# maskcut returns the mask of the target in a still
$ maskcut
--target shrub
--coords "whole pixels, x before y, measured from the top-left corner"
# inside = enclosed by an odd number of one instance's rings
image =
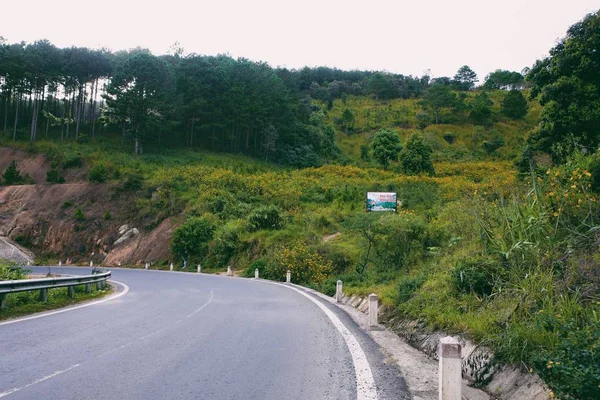
[[[143,176],[139,174],[135,173],[132,173],[127,175],[123,186],[126,190],[138,190],[142,188],[143,184]]]
[[[11,262],[1,259],[0,260],[0,281],[7,280],[19,280],[26,279],[27,271],[18,266]]]
[[[78,207],[75,211],[73,215],[74,219],[77,221],[84,221],[86,218],[81,207]]]
[[[109,179],[110,175],[110,169],[104,164],[97,164],[90,168],[88,175],[89,182],[94,183],[104,183]]]
[[[20,171],[17,168],[16,162],[17,161],[13,160],[4,172],[2,176],[2,181],[7,185],[15,185],[20,184],[24,182],[24,178],[20,175]]]
[[[309,283],[318,284],[322,282],[332,270],[332,266],[331,262],[325,259],[315,251],[302,242],[296,242],[287,247],[277,249],[273,252],[272,257],[265,271],[265,278],[276,280],[284,280],[287,271],[290,270],[293,283],[305,284]]]
[[[425,283],[426,279],[426,274],[421,274],[415,278],[406,277],[398,282],[397,289],[397,296],[396,303],[399,304],[403,303],[409,300],[416,291]]]
[[[248,218],[249,226],[250,231],[256,231],[262,229],[281,229],[284,224],[283,218],[279,209],[279,208],[273,205],[268,205],[257,208]]]
[[[65,183],[65,179],[60,173],[57,169],[52,168],[47,172],[47,176],[46,179],[47,183],[56,184],[60,184]]]
[[[79,168],[83,166],[83,161],[81,156],[79,155],[67,155],[69,156],[65,156],[65,158],[63,162],[62,163],[62,167],[65,169],[75,168]]]
[[[558,314],[542,312],[538,316],[538,324],[557,339],[555,348],[537,352],[533,363],[536,370],[553,391],[558,398],[568,400],[594,400],[600,398],[600,365],[598,361],[600,345],[600,307],[595,306],[587,319],[588,323],[577,322],[577,318],[562,316]]]
[[[215,228],[211,220],[206,217],[191,217],[183,224],[176,229],[173,235],[171,246],[172,250],[175,255],[185,257],[189,263],[196,263],[201,261],[206,254],[210,240],[212,239]]]
[[[498,263],[484,257],[469,257],[459,260],[451,274],[451,281],[456,291],[460,293],[474,293],[483,296],[490,296],[494,287],[494,280],[499,268]]]
[[[245,270],[244,275],[246,277],[254,277],[255,275],[255,269],[259,269],[259,276],[260,278],[264,277],[265,271],[267,267],[267,262],[263,259],[258,259],[250,264],[250,266]]]
[[[106,211],[103,218],[105,219],[103,220],[110,220],[111,218],[111,213],[108,211]]]
[[[71,201],[65,201],[61,206],[61,208],[68,208],[74,205],[75,204]]]

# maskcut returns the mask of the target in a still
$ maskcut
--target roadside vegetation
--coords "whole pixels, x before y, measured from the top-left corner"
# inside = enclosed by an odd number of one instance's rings
[[[99,298],[111,293],[112,289],[108,284],[98,291],[92,284],[92,293],[85,293],[85,285],[75,286],[75,298],[69,298],[66,288],[58,288],[48,290],[48,301],[44,303],[39,300],[39,291],[23,292],[7,294],[5,300],[5,308],[0,310],[0,321],[32,314],[44,311],[48,311]],[[0,259],[0,281],[26,279],[29,271],[4,260]]]
[[[48,140],[27,136],[22,126],[1,138],[0,144],[46,154],[53,166],[46,182],[61,185],[70,168],[86,169],[89,184],[106,184],[116,195],[125,193],[133,205],[130,216],[144,221],[148,232],[170,217],[179,223],[172,236],[171,257],[185,259],[189,266],[201,264],[204,271],[222,271],[229,265],[250,277],[258,267],[261,277],[282,281],[288,268],[294,281],[332,295],[339,278],[349,294],[377,293],[391,316],[418,321],[429,329],[462,334],[493,351],[498,362],[512,362],[540,375],[559,399],[600,399],[600,220],[600,83],[598,79],[600,18],[597,13],[574,25],[547,58],[522,73],[497,70],[476,89],[477,75],[464,65],[453,78],[408,77],[387,73],[308,68],[298,71],[276,70],[241,59],[167,56],[152,61],[146,52],[113,55],[115,76],[143,61],[161,70],[165,65],[180,82],[163,95],[180,94],[185,100],[147,120],[143,135],[123,113],[134,112],[118,100],[128,100],[127,84],[109,86],[102,113],[81,120],[81,129],[93,129],[94,117],[104,130],[68,139],[69,119],[48,127]],[[239,95],[237,104],[223,102],[233,111],[225,117],[204,105],[202,88],[189,86],[199,67],[213,71],[209,65],[223,67],[213,77],[233,85],[227,89]],[[401,205],[396,213],[365,213],[366,191],[397,192]],[[252,96],[240,89],[256,84],[267,78],[272,92],[261,120],[252,121]],[[80,82],[73,88],[71,100],[58,102],[57,113],[67,113],[93,83]],[[2,178],[6,184],[25,184],[16,164],[9,165]],[[88,222],[84,208],[72,204],[64,205],[83,228]],[[269,119],[275,103],[285,98],[285,119]],[[10,88],[4,104],[9,109],[18,107]],[[107,210],[104,220],[114,218]],[[232,115],[245,115],[238,122]],[[159,267],[168,261],[156,260]]]

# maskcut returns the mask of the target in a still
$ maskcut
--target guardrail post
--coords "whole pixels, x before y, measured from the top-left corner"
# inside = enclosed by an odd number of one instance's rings
[[[62,262],[60,261],[59,260],[58,266],[61,267],[62,266]]]
[[[149,264],[147,263],[145,263],[145,270],[148,270]]]
[[[93,267],[93,261],[90,261],[90,267]]]
[[[98,281],[96,284],[96,286],[97,290],[101,290],[103,288],[104,282],[102,281]]]
[[[4,309],[6,306],[6,294],[0,294],[0,309]]]
[[[48,300],[48,289],[40,289],[40,293],[39,300],[42,302],[46,303]]]
[[[197,269],[197,273],[201,273],[201,266],[202,265],[198,264]]]
[[[227,269],[227,276],[232,276],[232,273],[231,266],[228,266]]]
[[[336,284],[336,299],[337,303],[341,303],[342,302],[343,292],[343,284],[341,280],[338,280]]]
[[[378,296],[375,294],[370,294],[368,298],[369,304],[368,308],[369,312],[368,318],[369,320],[369,327],[376,327],[378,324]]]
[[[170,263],[170,271],[173,271],[174,268],[173,263]]]
[[[75,298],[75,290],[74,286],[68,286],[67,289],[68,295],[71,299]]]
[[[255,268],[255,279],[259,279],[259,269],[257,268]]]
[[[291,283],[291,272],[289,269],[286,274],[286,283]]]
[[[439,400],[461,400],[461,386],[462,382],[461,365],[461,345],[457,340],[451,337],[445,337],[439,340]]]
[[[86,293],[90,293],[92,292],[92,288],[90,283],[87,283],[85,286],[86,290],[85,288]]]

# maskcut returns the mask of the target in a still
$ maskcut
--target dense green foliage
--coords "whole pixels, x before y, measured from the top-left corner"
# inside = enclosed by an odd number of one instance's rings
[[[417,134],[413,134],[406,143],[400,153],[399,159],[404,173],[411,175],[426,173],[432,176],[435,172],[431,158],[433,151],[430,145],[426,143],[421,135]]]
[[[567,36],[550,51],[550,56],[536,62],[527,77],[532,86],[531,96],[539,97],[540,103],[544,106],[539,125],[530,140],[536,149],[550,153],[555,161],[564,162],[570,154],[583,148],[590,152],[595,152],[600,144],[600,76],[598,72],[600,65],[600,12],[595,12],[568,29]]]
[[[212,239],[215,229],[214,223],[209,218],[201,217],[191,217],[174,232],[172,240],[172,250],[175,255],[182,257],[186,260],[193,263],[200,262],[206,254],[210,240]]]
[[[398,154],[402,148],[397,133],[391,130],[381,129],[372,137],[371,145],[373,152],[373,156],[384,169],[387,169],[390,161],[398,161]]]
[[[527,113],[528,106],[525,98],[522,93],[518,90],[510,90],[505,96],[502,102],[502,113],[511,118],[515,119],[524,117]]]
[[[8,185],[13,185],[23,183],[24,179],[20,174],[20,172],[17,167],[15,160],[12,160],[8,167],[4,172],[2,176],[2,183]]]

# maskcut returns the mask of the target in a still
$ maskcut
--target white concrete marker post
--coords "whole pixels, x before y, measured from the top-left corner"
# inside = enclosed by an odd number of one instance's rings
[[[461,386],[462,382],[461,363],[461,344],[455,339],[451,337],[445,337],[439,340],[439,400],[461,400]]]
[[[286,274],[286,283],[291,283],[291,272],[289,269]]]
[[[197,273],[201,273],[201,266],[200,263],[197,267]]]
[[[227,269],[227,276],[232,276],[232,273],[231,266],[228,266]]]
[[[173,263],[170,263],[170,271],[173,271],[174,268]]]
[[[255,270],[255,279],[259,279],[259,270],[257,267]]]
[[[336,286],[336,299],[337,303],[342,303],[343,291],[343,284],[341,280],[338,280]]]
[[[93,267],[93,261],[90,261],[90,267]]]
[[[145,270],[148,270],[149,264],[147,263],[145,263]]]
[[[58,266],[61,267],[62,266],[62,262],[60,261],[59,260]]]
[[[375,294],[370,294],[368,298],[369,304],[368,309],[368,313],[369,327],[374,327],[378,326],[378,296]]]

